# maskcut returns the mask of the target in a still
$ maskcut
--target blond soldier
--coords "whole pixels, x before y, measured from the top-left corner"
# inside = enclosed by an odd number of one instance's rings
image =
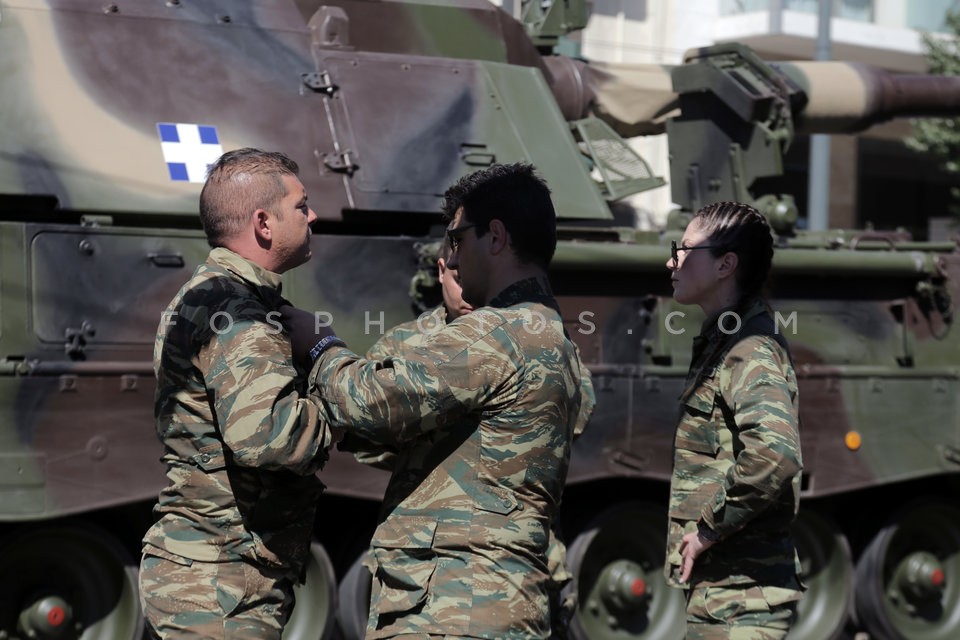
[[[316,219],[299,178],[297,165],[284,155],[245,148],[224,154],[211,168],[200,198],[200,215],[212,252],[171,302],[160,323],[155,350],[157,432],[164,445],[168,481],[154,510],[159,519],[144,537],[140,576],[141,601],[151,636],[163,638],[279,638],[292,606],[292,588],[308,553],[316,501],[323,487],[313,474],[327,458],[326,450],[336,438],[319,419],[317,405],[298,392],[304,382],[294,365],[290,343],[277,319],[281,303],[280,274],[310,259],[310,223]]]
[[[780,640],[787,635],[802,594],[799,562],[789,528],[798,510],[802,466],[798,425],[798,388],[787,345],[759,296],[772,262],[773,238],[765,218],[748,204],[723,202],[701,208],[689,224],[678,247],[675,243],[667,265],[671,271],[675,299],[682,304],[698,304],[707,316],[701,335],[694,339],[693,354],[676,434],[674,467],[671,483],[666,573],[669,584],[688,589],[687,638],[691,640]]]
[[[567,471],[572,437],[593,410],[593,394],[580,385],[583,374],[575,346],[567,337],[545,273],[556,246],[556,219],[548,188],[528,164],[495,165],[464,178],[445,194],[445,212],[453,218],[447,233],[453,252],[447,265],[458,270],[465,300],[476,308],[401,355],[375,361],[360,359],[331,334],[322,336],[312,349],[314,389],[323,397],[324,418],[364,438],[396,447],[399,456],[384,499],[380,523],[372,539],[372,598],[366,638],[435,637],[530,639],[550,637],[550,573],[548,549]],[[293,314],[295,350],[305,353],[316,340],[311,314]]]

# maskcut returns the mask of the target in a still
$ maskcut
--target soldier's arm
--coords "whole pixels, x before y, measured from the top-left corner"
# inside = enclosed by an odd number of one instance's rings
[[[580,411],[575,424],[573,433],[574,439],[578,438],[585,429],[596,406],[596,396],[591,373],[580,357],[580,351],[574,342],[574,346],[580,370],[581,400]]]
[[[518,365],[513,359],[516,349],[506,344],[512,340],[499,318],[474,312],[439,331],[420,347],[406,351],[402,357],[394,357],[381,361],[368,361],[342,346],[331,347],[320,355],[311,372],[311,392],[319,398],[324,419],[333,425],[375,442],[399,445],[437,427],[452,423],[497,396],[500,400],[510,395]]]
[[[292,357],[290,342],[276,326],[263,321],[235,316],[230,330],[214,336],[200,351],[201,365],[224,442],[231,451],[234,460],[238,465],[276,470],[284,469],[305,475],[316,471],[327,458],[327,449],[336,439],[327,425],[319,419],[319,409],[315,402],[298,391],[303,379],[298,380]]]
[[[397,450],[394,445],[384,444],[371,441],[353,432],[347,432],[338,446],[339,450],[353,453],[358,462],[381,470],[392,471],[396,463]],[[402,347],[394,330],[390,330],[378,339],[368,350],[365,355],[366,360],[384,360],[392,354],[399,353]]]
[[[383,360],[390,356],[400,353],[402,348],[396,339],[394,333],[389,331],[382,336],[370,347],[365,355],[365,359],[370,360]]]
[[[721,538],[742,528],[777,500],[783,491],[789,488],[793,479],[802,469],[797,415],[795,405],[795,388],[788,382],[789,360],[781,347],[769,337],[754,336],[740,342],[728,355],[720,380],[721,390],[733,413],[742,449],[737,455],[735,464],[727,474],[723,491],[717,494],[714,502],[705,506],[701,520]]]

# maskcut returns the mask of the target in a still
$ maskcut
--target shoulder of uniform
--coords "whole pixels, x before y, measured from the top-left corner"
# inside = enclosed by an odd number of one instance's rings
[[[785,353],[785,350],[774,336],[765,334],[756,334],[746,336],[735,343],[727,353],[725,360],[729,363],[731,360],[738,361],[744,361],[766,356],[782,358]]]
[[[508,322],[508,316],[503,310],[490,307],[484,307],[459,317],[456,322],[446,325],[445,332],[451,334],[461,336],[465,341],[476,342],[496,331],[503,328]]]

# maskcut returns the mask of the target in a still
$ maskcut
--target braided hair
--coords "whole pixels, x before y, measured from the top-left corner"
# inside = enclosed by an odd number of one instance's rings
[[[706,233],[709,244],[714,246],[709,250],[714,257],[719,257],[728,252],[734,252],[739,259],[735,277],[740,293],[740,304],[761,294],[772,264],[774,239],[768,221],[758,210],[748,204],[736,202],[718,202],[701,207],[696,213],[689,224],[695,224]]]

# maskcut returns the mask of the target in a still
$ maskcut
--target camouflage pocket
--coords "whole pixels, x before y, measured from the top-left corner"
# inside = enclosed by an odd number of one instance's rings
[[[519,508],[520,503],[513,492],[505,488],[481,484],[476,484],[465,487],[467,492],[474,501],[476,507],[480,510],[502,515],[506,515]]]
[[[785,634],[790,622],[795,615],[797,592],[791,590],[750,584],[750,585],[702,587],[693,589],[688,602],[688,622],[693,623],[721,624],[743,628],[762,628],[773,632],[778,631]],[[772,632],[769,637],[783,637]]]
[[[730,587],[716,586],[714,587],[700,587],[692,590],[688,604],[687,611],[689,619],[715,624],[734,625],[739,618],[747,614],[755,614],[769,611],[769,607],[763,598],[759,587]]]
[[[802,591],[797,588],[766,586],[761,586],[760,589],[763,597],[771,608],[774,608],[784,604],[799,601],[803,596]]]
[[[162,548],[151,545],[145,545],[143,552],[143,557],[146,558],[148,557],[159,558],[172,562],[178,565],[188,567],[192,565],[194,561],[190,558],[172,553]]]
[[[719,450],[719,440],[718,431],[712,423],[717,394],[709,380],[687,397],[683,404],[683,415],[677,429],[675,442],[678,452],[686,451],[698,454],[706,454],[715,458]]]
[[[373,548],[374,584],[371,595],[371,610],[381,615],[394,615],[419,610],[425,603],[429,593],[429,584],[437,566],[437,559],[432,549],[426,548],[405,548],[395,549]]]
[[[224,615],[229,616],[235,611],[244,600],[248,591],[248,580],[245,569],[245,563],[239,561],[235,562],[229,562],[211,563],[216,573],[214,583],[218,603]]]

